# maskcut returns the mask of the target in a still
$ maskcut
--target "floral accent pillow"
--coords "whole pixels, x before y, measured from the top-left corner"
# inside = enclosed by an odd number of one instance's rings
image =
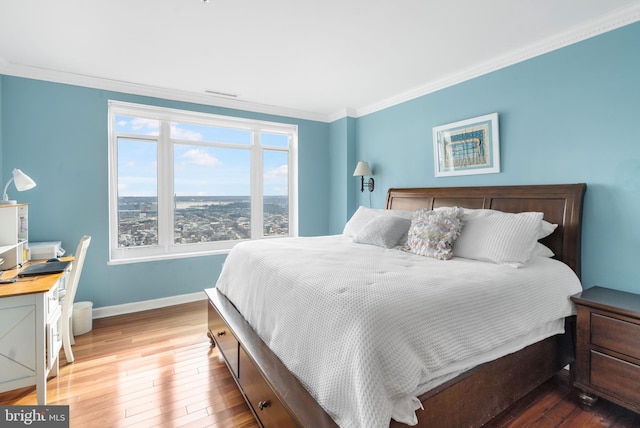
[[[420,209],[415,212],[412,221],[408,234],[407,244],[409,251],[419,255],[430,257],[441,260],[447,260],[453,258],[453,244],[460,234],[463,227],[463,209],[458,207],[444,207],[433,210]]]

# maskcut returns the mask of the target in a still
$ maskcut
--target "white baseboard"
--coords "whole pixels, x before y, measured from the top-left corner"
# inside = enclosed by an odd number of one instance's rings
[[[206,295],[203,290],[202,292],[180,295],[157,299],[104,307],[94,308],[92,312],[92,318],[95,319],[137,312],[154,309],[202,300],[206,300]]]

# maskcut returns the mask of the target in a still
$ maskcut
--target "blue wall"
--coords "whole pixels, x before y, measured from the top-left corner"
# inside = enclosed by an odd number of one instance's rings
[[[355,201],[356,184],[361,183],[352,175],[357,163],[355,156],[355,130],[356,118],[346,117],[330,124],[330,160],[329,169],[331,173],[330,183],[331,207],[329,218],[329,228],[328,233],[335,234],[341,233],[347,220],[357,207]]]
[[[587,182],[583,235],[583,282],[585,286],[602,285],[640,293],[640,264],[635,260],[640,254],[640,232],[636,222],[640,208],[640,137],[634,126],[640,121],[640,24],[634,24],[582,42],[360,118],[344,118],[329,124],[145,97],[0,75],[0,171],[3,184],[14,167],[22,168],[39,184],[35,189],[19,194],[20,201],[30,203],[30,240],[60,240],[71,253],[83,233],[94,236],[76,299],[93,301],[95,308],[196,292],[214,284],[225,256],[213,256],[124,265],[108,266],[107,99],[299,124],[299,211],[301,236],[340,233],[345,221],[358,205],[383,207],[387,187],[536,184]],[[499,112],[502,173],[496,174],[434,178],[432,140],[432,127],[493,112]],[[351,175],[358,159],[370,162],[377,185],[373,194],[359,192],[359,180]]]
[[[356,128],[356,158],[369,160],[375,170],[376,188],[373,197],[375,207],[384,207],[386,189],[390,187],[437,187],[481,185],[545,184],[586,182],[588,186],[585,199],[583,238],[583,283],[585,288],[600,285],[640,293],[640,263],[636,260],[640,255],[640,229],[637,222],[640,209],[640,135],[636,127],[640,120],[640,22],[582,42],[360,118]],[[495,174],[434,178],[432,127],[494,112],[499,112],[502,173]],[[368,194],[356,193],[356,204],[368,205]]]
[[[301,235],[323,235],[328,231],[329,187],[317,185],[329,181],[329,124],[165,100],[1,75],[1,137],[4,144],[2,152],[2,182],[5,183],[14,167],[20,168],[37,182],[37,187],[30,191],[11,195],[29,204],[29,237],[31,241],[62,240],[64,248],[72,253],[83,233],[93,237],[87,256],[76,299],[93,301],[96,308],[197,292],[214,285],[224,260],[224,255],[179,259],[167,261],[108,266],[108,178],[107,103],[109,99],[295,124],[299,125],[299,230]]]
[[[0,192],[3,192],[4,186],[6,185],[1,178],[4,177],[3,170],[4,172],[3,165],[3,128],[2,123],[3,125],[2,102],[2,94],[3,82],[2,77],[0,74],[0,186],[2,186]],[[4,196],[0,194],[0,197]]]

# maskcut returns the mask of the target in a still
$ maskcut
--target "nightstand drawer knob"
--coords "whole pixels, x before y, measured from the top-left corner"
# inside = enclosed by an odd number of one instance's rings
[[[263,410],[270,405],[270,402],[268,401],[260,401],[258,404],[258,408],[261,410]]]

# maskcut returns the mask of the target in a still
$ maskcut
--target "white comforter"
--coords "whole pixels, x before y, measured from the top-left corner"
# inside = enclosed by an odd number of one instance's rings
[[[231,300],[264,341],[341,427],[387,427],[391,418],[409,424],[416,424],[415,410],[420,407],[419,394],[469,368],[564,330],[562,318],[575,312],[568,296],[581,291],[580,282],[571,269],[556,260],[538,258],[526,267],[518,268],[458,258],[442,261],[391,249],[353,243],[351,237],[337,236],[277,239],[246,242],[238,245],[229,253],[216,287]]]

